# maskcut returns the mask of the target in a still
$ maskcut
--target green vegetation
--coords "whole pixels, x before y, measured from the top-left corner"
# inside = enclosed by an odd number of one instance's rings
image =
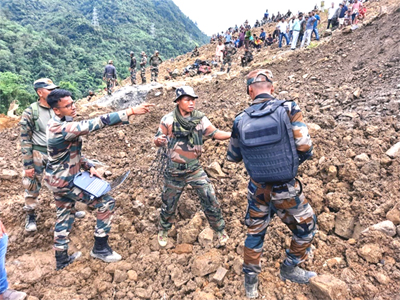
[[[185,16],[171,0],[71,0],[67,1],[55,0],[0,0],[0,113],[5,113],[11,100],[18,99],[21,106],[25,107],[36,98],[32,85],[33,81],[42,77],[49,77],[57,84],[72,91],[76,99],[85,96],[89,91],[102,87],[102,74],[107,61],[113,60],[120,78],[129,77],[129,52],[134,50],[136,58],[140,60],[140,52],[145,51],[149,58],[155,50],[159,50],[162,58],[166,59],[191,51],[196,44],[201,45],[207,42],[207,38],[189,18]],[[94,7],[96,8],[99,27],[92,25]]]

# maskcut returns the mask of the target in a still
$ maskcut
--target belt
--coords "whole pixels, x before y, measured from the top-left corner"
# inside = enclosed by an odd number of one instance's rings
[[[170,162],[169,165],[170,167],[175,168],[179,170],[185,170],[195,166],[199,166],[200,165],[198,160],[195,160],[188,163],[182,163]]]
[[[39,151],[43,153],[47,154],[47,148],[46,146],[34,145],[32,146],[33,150]]]

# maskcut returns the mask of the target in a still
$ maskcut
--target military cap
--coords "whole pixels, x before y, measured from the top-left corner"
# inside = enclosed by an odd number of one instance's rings
[[[189,96],[193,98],[198,98],[198,97],[195,93],[192,87],[188,86],[181,86],[183,87],[178,87],[176,90],[176,97],[174,101],[175,102],[181,98],[181,97],[185,96]]]
[[[44,88],[50,90],[55,89],[60,87],[56,85],[55,85],[51,79],[47,78],[42,78],[37,80],[33,83],[34,87],[35,90],[40,88]]]

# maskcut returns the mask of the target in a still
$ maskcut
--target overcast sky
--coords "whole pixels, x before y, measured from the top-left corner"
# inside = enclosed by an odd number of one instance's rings
[[[197,22],[198,27],[205,33],[210,36],[215,33],[223,31],[236,25],[240,26],[247,19],[252,27],[257,19],[261,20],[267,8],[270,14],[279,12],[286,13],[289,8],[293,13],[297,13],[298,11],[307,12],[314,8],[315,5],[321,6],[321,0],[292,0],[276,1],[248,0],[243,1],[221,0],[204,0],[200,1],[190,0],[173,0],[176,5],[180,8],[182,12],[195,22]],[[333,1],[325,1],[326,8]],[[336,0],[334,2],[339,2]]]

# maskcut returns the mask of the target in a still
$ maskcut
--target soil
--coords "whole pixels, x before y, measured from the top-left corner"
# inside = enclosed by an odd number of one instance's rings
[[[301,166],[298,176],[303,183],[305,194],[318,216],[319,230],[313,243],[313,255],[302,265],[307,269],[338,279],[347,291],[347,295],[317,292],[315,284],[301,285],[279,280],[279,265],[290,242],[290,230],[277,218],[273,219],[265,239],[259,290],[263,299],[400,299],[400,216],[399,193],[400,158],[387,156],[385,152],[400,140],[400,30],[400,8],[396,0],[368,3],[368,17],[363,26],[347,34],[336,31],[308,49],[294,51],[270,49],[255,53],[255,59],[249,67],[242,69],[236,59],[230,75],[216,72],[209,76],[182,79],[164,82],[159,97],[154,90],[147,95],[147,101],[156,105],[151,114],[133,117],[129,125],[106,128],[85,137],[83,153],[89,158],[103,161],[102,172],[111,171],[107,179],[112,179],[130,168],[131,174],[124,185],[113,193],[117,203],[109,244],[124,258],[121,262],[108,264],[92,259],[89,254],[93,244],[95,214],[82,204],[78,207],[88,212],[84,220],[76,220],[71,235],[70,251],[82,250],[83,258],[61,271],[55,271],[54,253],[52,249],[55,206],[49,191],[45,188],[41,191],[37,233],[24,232],[23,191],[20,178],[0,179],[1,218],[9,232],[9,242],[6,267],[11,288],[24,291],[34,299],[244,299],[243,276],[240,271],[246,229],[243,220],[247,204],[246,197],[248,176],[242,164],[233,164],[226,161],[227,142],[206,141],[201,161],[204,168],[215,162],[221,166],[224,176],[211,176],[227,224],[226,229],[231,238],[226,246],[218,248],[214,235],[213,245],[207,245],[199,233],[209,226],[203,214],[197,197],[189,186],[182,195],[167,247],[163,250],[158,246],[156,233],[161,202],[160,189],[152,180],[154,174],[150,167],[157,152],[152,140],[162,116],[173,109],[174,90],[171,86],[181,84],[180,80],[192,85],[199,96],[198,109],[205,112],[214,125],[223,130],[230,130],[235,115],[248,106],[250,100],[246,94],[244,76],[254,68],[267,68],[273,71],[277,98],[295,100],[302,109],[314,143],[314,157]],[[1,131],[0,168],[20,172],[21,162],[18,127],[14,125]],[[198,260],[208,261],[229,270],[222,284],[212,280],[216,269],[204,276],[198,275]],[[81,120],[112,110],[94,106],[80,107]],[[398,228],[394,235],[380,230],[364,230],[387,219]],[[166,67],[174,64],[180,68],[193,60],[187,54],[161,65],[160,79]],[[199,49],[202,55],[211,58],[216,45],[207,45]],[[187,238],[188,232],[195,232],[194,242]],[[331,281],[332,291],[336,281]]]

